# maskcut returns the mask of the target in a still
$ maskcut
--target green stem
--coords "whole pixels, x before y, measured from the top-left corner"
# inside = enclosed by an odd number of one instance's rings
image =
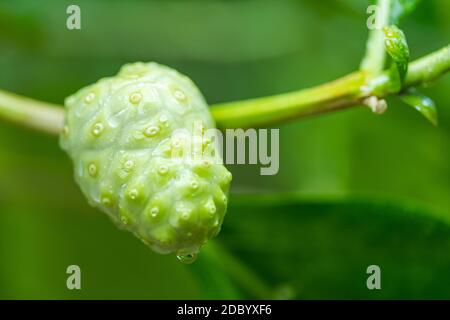
[[[286,121],[291,119],[300,118],[311,115],[323,113],[338,109],[349,107],[359,102],[360,89],[366,82],[364,72],[356,72],[349,75],[326,84],[311,88],[283,94],[266,97],[228,103],[213,105],[211,110],[219,128],[258,127]]]
[[[0,90],[0,117],[12,123],[17,124],[40,131],[56,135],[60,133],[63,127],[63,123],[64,113],[63,109],[59,106],[49,103],[35,100],[4,91]]]
[[[213,105],[211,109],[213,115],[219,128],[257,127],[274,124],[341,109],[361,104],[364,98],[375,95],[381,98],[392,93],[384,89],[390,80],[390,73],[386,71],[376,76],[369,76],[368,72],[358,71],[337,80],[311,88],[288,93],[253,99]],[[60,133],[63,127],[64,110],[59,106],[27,98],[0,90],[0,117],[10,122],[56,135]],[[429,83],[450,70],[450,45],[417,60],[409,64],[409,69],[404,82],[403,89],[425,83]]]
[[[389,17],[391,5],[391,0],[378,0],[376,5],[377,9],[375,19],[377,25],[372,27],[376,28],[370,31],[368,40],[366,46],[366,54],[362,61],[360,68],[361,70],[370,74],[376,74],[383,70],[385,62],[385,58],[386,54],[384,46],[384,34],[382,31],[383,27],[387,26],[389,22]]]
[[[450,45],[445,47],[426,56],[416,60],[409,64],[409,70],[405,82],[406,87],[429,83],[436,79],[446,72],[450,71]]]
[[[358,71],[347,76],[326,84],[311,88],[283,94],[266,97],[220,104],[212,106],[212,112],[219,128],[256,127],[279,123],[312,115],[319,114],[362,104],[363,99],[376,94],[380,99],[392,93],[384,89],[390,80],[391,74],[387,71],[375,76],[369,76],[365,71]],[[421,58],[409,64],[409,69],[404,82],[403,89],[432,81],[450,70],[450,45]]]

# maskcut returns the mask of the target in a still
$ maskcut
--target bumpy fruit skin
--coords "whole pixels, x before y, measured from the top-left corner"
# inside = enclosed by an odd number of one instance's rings
[[[207,153],[200,157],[185,157],[174,149],[183,145],[184,139],[174,141],[173,132],[181,128],[193,133],[193,124],[200,122],[205,129],[214,128],[214,122],[202,95],[190,79],[170,68],[154,63],[135,63],[124,65],[116,76],[102,79],[92,85],[85,87],[66,99],[65,126],[60,138],[61,147],[71,156],[75,167],[75,179],[90,204],[107,213],[116,224],[132,232],[154,250],[160,253],[195,254],[206,241],[218,234],[224,218],[231,175],[223,165]]]

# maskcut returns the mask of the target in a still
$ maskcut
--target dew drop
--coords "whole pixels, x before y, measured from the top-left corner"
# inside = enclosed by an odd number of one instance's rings
[[[177,254],[177,259],[182,263],[186,264],[190,264],[194,262],[197,259],[198,255],[197,253],[188,253],[184,254]]]

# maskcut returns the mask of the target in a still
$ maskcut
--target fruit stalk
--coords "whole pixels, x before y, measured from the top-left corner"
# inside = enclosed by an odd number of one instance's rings
[[[21,126],[54,135],[59,135],[63,128],[64,111],[61,106],[28,98],[23,96],[0,90],[0,118],[12,123],[21,125]]]
[[[256,127],[275,124],[347,108],[354,106],[362,105],[365,98],[372,96],[376,92],[377,97],[382,98],[390,94],[382,89],[385,83],[391,81],[388,70],[376,76],[370,76],[364,71],[357,71],[334,81],[314,87],[283,94],[253,99],[217,104],[212,106],[211,111],[219,128]],[[60,133],[63,127],[64,113],[62,107],[49,103],[31,99],[0,90],[0,118],[19,125],[56,135]],[[450,70],[450,45],[447,46],[410,63],[402,89],[404,89],[433,81]]]
[[[246,127],[257,127],[265,125],[271,125],[305,117],[329,112],[363,104],[363,100],[376,94],[377,98],[383,98],[390,94],[386,87],[386,83],[390,82],[392,74],[387,70],[376,76],[372,76],[364,71],[358,71],[331,82],[311,88],[267,97],[227,103],[212,106],[212,113],[219,128]],[[449,71],[450,67],[450,45],[411,62],[402,89],[430,82]]]

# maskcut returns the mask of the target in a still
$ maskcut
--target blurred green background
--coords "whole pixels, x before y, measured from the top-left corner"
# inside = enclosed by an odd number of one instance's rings
[[[221,234],[204,251],[193,265],[182,265],[174,257],[155,254],[130,234],[117,230],[107,217],[88,206],[72,177],[72,166],[67,156],[59,149],[57,139],[0,122],[0,299],[99,299],[324,298],[450,298],[450,116],[449,99],[450,77],[446,76],[423,91],[434,99],[438,108],[440,125],[436,129],[418,113],[394,98],[388,99],[389,109],[384,116],[376,116],[363,107],[280,126],[280,170],[277,176],[260,176],[258,166],[229,166],[234,175],[229,210]],[[13,0],[0,2],[0,88],[35,98],[61,104],[66,96],[102,77],[115,74],[123,63],[135,61],[156,61],[170,66],[190,76],[202,91],[209,104],[285,92],[326,82],[356,69],[364,53],[367,34],[367,2],[359,0],[239,1],[101,1]],[[450,0],[426,0],[403,24],[413,59],[447,45],[450,32]],[[82,275],[82,290],[69,291],[66,287],[66,267],[72,264],[80,265]],[[81,30],[66,30],[66,9],[71,3],[81,6]],[[382,290],[368,290],[366,268],[373,263],[381,267]]]

